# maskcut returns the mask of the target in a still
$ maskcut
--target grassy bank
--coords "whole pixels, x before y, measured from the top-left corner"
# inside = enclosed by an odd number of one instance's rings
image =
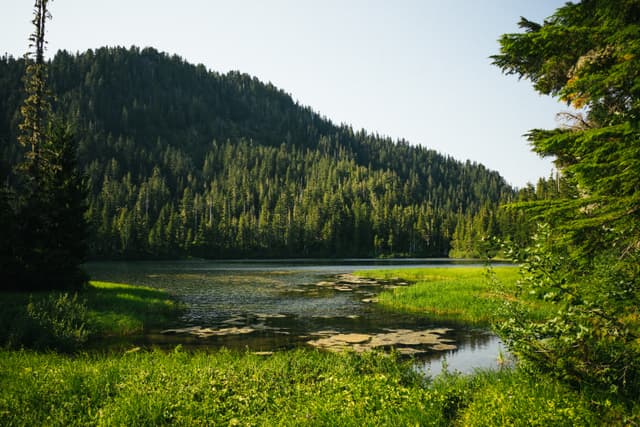
[[[222,351],[213,354],[157,351],[105,356],[70,356],[24,352],[0,352],[0,425],[156,425],[160,424],[191,425],[450,425],[457,421],[467,425],[599,425],[598,419],[581,396],[553,382],[525,377],[521,373],[510,371],[482,374],[470,377],[448,375],[429,382],[411,370],[410,366],[378,354],[335,354],[301,350],[278,353],[268,357]]]
[[[626,408],[611,402],[601,405],[594,399],[544,376],[532,375],[517,369],[478,373],[470,376],[444,374],[434,379],[425,378],[412,370],[410,363],[380,354],[325,353],[311,350],[281,352],[268,356],[222,350],[209,353],[184,351],[179,348],[171,352],[137,350],[128,352],[76,352],[69,354],[46,352],[0,350],[0,425],[332,425],[423,425],[428,426],[547,425],[587,426],[633,424],[632,415],[640,410]],[[113,334],[126,335],[169,324],[181,309],[166,293],[155,289],[108,283],[95,282],[76,299],[53,298],[59,310],[79,305],[85,308],[84,318],[95,339]],[[479,300],[478,295],[497,299],[506,298],[508,294],[490,295],[474,281],[482,277],[482,269],[400,270],[406,280],[429,283],[454,282],[476,292],[476,298],[466,299],[469,311]],[[43,294],[34,296],[12,295],[2,300],[2,322],[6,321],[6,309],[27,313],[25,306],[49,307],[38,303],[56,296]],[[515,270],[497,271],[502,281],[515,280]],[[399,277],[399,272],[386,271],[386,277]],[[393,294],[412,288],[398,288]]]
[[[371,270],[355,272],[360,276],[386,280],[394,279],[412,282],[411,286],[397,288],[383,292],[378,297],[379,304],[393,310],[426,314],[438,318],[480,325],[487,325],[499,319],[505,314],[504,307],[506,301],[520,303],[530,311],[532,316],[540,316],[553,308],[536,301],[524,299],[522,295],[516,299],[516,282],[518,278],[518,268],[509,266],[492,268],[493,276],[489,276],[485,267],[425,268],[385,270]]]
[[[97,336],[114,335],[123,336],[140,333],[151,328],[159,328],[172,325],[182,309],[179,303],[165,291],[149,287],[137,286],[116,283],[92,281],[83,295],[86,299],[89,312],[89,319],[90,327]]]
[[[88,340],[96,340],[108,336],[125,336],[141,333],[148,329],[172,324],[182,308],[170,295],[161,290],[151,288],[104,282],[92,282],[81,292],[72,295],[54,292],[26,293],[2,293],[2,299],[0,303],[0,346],[7,348],[18,348],[53,349],[67,351],[74,351],[80,349]]]
[[[518,293],[517,282],[520,270],[515,267],[495,267],[490,270],[484,267],[456,267],[452,268],[427,268],[365,271],[355,272],[360,276],[379,279],[411,282],[409,286],[399,287],[382,292],[378,297],[379,304],[388,309],[423,314],[431,317],[487,327],[507,320],[516,313],[534,320],[554,318],[559,308],[553,303],[531,298],[526,294]],[[501,373],[487,373],[475,375],[472,379],[483,377],[489,380],[487,387],[482,387],[482,393],[475,394],[462,418],[462,425],[474,425],[470,416],[479,417],[484,410],[497,415],[487,425],[546,425],[539,420],[545,404],[539,397],[544,388],[553,395],[560,385],[542,374],[527,374],[519,367],[505,376]],[[603,425],[640,425],[640,407],[637,400],[612,399],[610,394],[606,396],[594,389],[590,391],[586,385],[582,395],[578,395],[575,390],[567,390],[567,396],[545,402],[548,408],[554,408],[563,398],[575,399],[577,406],[589,401],[587,407],[600,417]],[[571,417],[576,414],[573,409],[567,409],[567,421],[556,420],[549,425],[572,425]],[[531,415],[530,420],[525,417],[528,411]]]

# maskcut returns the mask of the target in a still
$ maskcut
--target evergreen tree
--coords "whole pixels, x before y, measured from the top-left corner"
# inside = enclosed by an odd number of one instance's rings
[[[23,119],[20,127],[21,133],[18,139],[26,151],[24,159],[17,169],[15,184],[3,192],[2,202],[7,213],[3,214],[7,222],[3,224],[10,239],[3,244],[3,268],[7,266],[5,288],[19,290],[78,289],[86,280],[79,267],[85,256],[85,191],[82,177],[77,168],[75,140],[68,125],[52,119],[49,94],[46,82],[46,65],[44,61],[45,31],[46,20],[50,18],[46,0],[36,0],[33,23],[36,28],[30,39],[35,50],[35,61],[27,65],[25,79],[26,97],[21,109]]]
[[[640,3],[636,0],[584,0],[579,3],[567,3],[541,25],[522,18],[520,25],[522,33],[504,35],[501,39],[501,53],[494,57],[495,64],[508,73],[529,79],[540,93],[557,96],[577,109],[578,113],[564,114],[566,125],[554,130],[533,130],[528,134],[534,150],[541,155],[554,156],[561,177],[541,182],[535,192],[530,192],[527,203],[520,204],[532,217],[547,224],[540,227],[532,247],[519,253],[517,258],[524,263],[524,290],[558,305],[558,310],[552,318],[536,322],[517,315],[503,327],[503,333],[522,360],[532,362],[537,368],[554,374],[576,386],[590,385],[612,392],[637,397],[640,392],[640,237],[640,30]]]
[[[299,106],[287,93],[238,72],[221,75],[151,49],[99,48],[75,55],[61,51],[48,64],[48,80],[56,97],[52,104],[57,113],[72,120],[78,143],[79,163],[87,176],[90,255],[95,258],[130,258],[190,256],[208,257],[367,256],[382,255],[447,256],[459,213],[474,215],[485,205],[495,206],[514,193],[497,173],[471,162],[460,162],[425,148],[336,125],[307,108]],[[18,130],[11,119],[19,108],[10,79],[0,79],[0,95],[8,94],[0,104],[0,150],[11,154],[11,149],[2,145]],[[13,76],[25,63],[7,58],[0,62],[4,76]],[[6,162],[16,162],[10,154]]]
[[[25,58],[28,62],[24,79],[26,97],[20,109],[23,119],[19,126],[21,133],[18,140],[21,144],[29,149],[25,160],[26,168],[30,174],[37,174],[43,160],[42,155],[48,118],[51,112],[50,93],[47,87],[47,71],[44,59],[45,39],[45,31],[46,21],[51,18],[47,8],[48,0],[36,0],[34,7],[34,18],[32,22],[35,28],[34,32],[29,36],[30,46],[35,51],[26,53]]]
[[[54,120],[48,132],[48,142],[51,146],[50,171],[46,191],[49,196],[48,204],[49,208],[48,214],[50,226],[46,232],[49,238],[47,253],[46,265],[50,267],[47,283],[47,288],[66,289],[77,289],[86,281],[86,277],[79,265],[85,261],[87,249],[87,229],[85,215],[87,209],[86,198],[86,186],[84,178],[77,166],[77,146],[75,136],[69,124],[59,120]]]

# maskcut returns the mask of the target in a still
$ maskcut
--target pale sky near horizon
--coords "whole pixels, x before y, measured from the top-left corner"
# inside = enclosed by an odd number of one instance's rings
[[[237,0],[231,1],[184,0],[180,2],[164,0],[55,0],[48,3],[53,19],[47,23],[48,57],[60,49],[76,52],[104,46],[150,46],[222,73],[237,70],[255,76],[284,90],[296,100],[338,124],[345,123],[370,132],[423,145],[460,160],[475,161],[501,173],[510,184],[519,187],[551,173],[551,159],[541,159],[531,152],[523,135],[531,128],[551,128],[556,126],[555,114],[568,108],[564,104],[533,92],[530,82],[503,75],[488,57],[499,52],[498,39],[502,33],[516,32],[520,15],[538,22],[551,15],[566,0],[393,0]],[[27,49],[31,25],[33,1],[0,0],[0,55],[22,56]]]

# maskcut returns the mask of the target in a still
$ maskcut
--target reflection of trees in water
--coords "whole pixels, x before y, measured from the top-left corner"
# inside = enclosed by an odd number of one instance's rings
[[[482,331],[470,331],[472,332],[463,333],[461,338],[458,340],[461,342],[461,346],[464,342],[465,347],[471,350],[476,350],[484,348],[492,342],[496,340],[496,336],[490,332]]]
[[[233,262],[180,261],[176,262],[103,263],[90,265],[89,271],[96,280],[130,283],[166,289],[187,305],[188,309],[176,329],[195,326],[212,330],[227,330],[226,334],[210,333],[200,337],[187,334],[169,334],[149,333],[137,339],[139,343],[170,348],[178,344],[190,347],[213,349],[224,347],[243,350],[260,351],[282,350],[308,345],[314,334],[323,331],[333,331],[337,334],[382,334],[394,330],[422,331],[437,328],[449,329],[442,337],[460,349],[454,351],[427,349],[427,353],[416,355],[416,360],[436,360],[444,357],[448,359],[478,352],[484,353],[493,346],[496,353],[498,344],[496,336],[481,330],[471,330],[464,324],[393,312],[362,300],[376,294],[382,284],[361,283],[352,278],[336,275],[344,271],[340,265],[333,272],[323,263],[320,268],[311,264],[302,268],[297,263],[264,266],[261,262]],[[350,287],[350,291],[335,289],[336,286]],[[247,333],[233,334],[236,329]]]

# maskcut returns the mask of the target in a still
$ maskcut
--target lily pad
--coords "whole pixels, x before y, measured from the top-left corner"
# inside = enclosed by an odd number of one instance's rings
[[[394,347],[401,354],[414,354],[423,353],[429,350],[443,351],[456,349],[455,345],[449,344],[450,340],[439,337],[449,330],[441,327],[441,329],[425,330],[411,330],[407,329],[389,330],[385,332],[375,334],[339,333],[331,334],[329,330],[316,334],[322,337],[308,342],[312,346],[332,351],[338,351],[349,350],[360,352],[381,348],[387,348]]]
[[[410,347],[398,347],[397,349],[396,347],[396,352],[402,355],[406,356],[410,356],[427,353],[427,351]]]
[[[207,338],[215,336],[244,335],[252,333],[262,328],[262,325],[256,325],[257,328],[247,326],[243,327],[239,327],[235,326],[215,329],[211,328],[204,328],[200,326],[173,329],[169,329],[161,331],[162,334],[186,334],[195,336],[201,338]]]
[[[431,349],[439,351],[443,351],[456,350],[458,346],[450,344],[439,343],[430,347]]]

